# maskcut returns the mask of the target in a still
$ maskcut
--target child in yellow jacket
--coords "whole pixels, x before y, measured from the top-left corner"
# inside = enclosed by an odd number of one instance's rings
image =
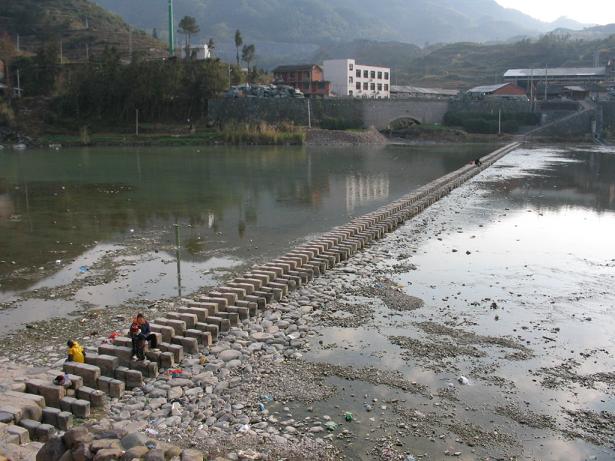
[[[83,347],[76,341],[70,340],[67,343],[68,350],[67,352],[68,356],[67,361],[71,361],[79,363],[85,363],[85,355]]]

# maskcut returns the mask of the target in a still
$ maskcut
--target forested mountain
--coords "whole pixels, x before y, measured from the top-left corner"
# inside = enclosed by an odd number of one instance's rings
[[[85,60],[86,55],[100,53],[106,47],[115,46],[122,55],[127,56],[131,47],[134,52],[144,51],[151,55],[164,50],[164,44],[141,31],[136,30],[130,31],[131,27],[120,17],[87,0],[0,0],[0,32],[7,32],[15,45],[19,34],[21,51],[35,52],[42,47],[51,45],[59,47],[61,42],[63,56],[71,60]]]
[[[421,45],[438,42],[474,41],[478,42],[504,40],[514,36],[536,35],[555,28],[515,10],[503,8],[493,0],[382,0],[375,2],[371,0],[175,0],[176,17],[187,15],[194,16],[201,26],[202,38],[212,37],[221,41],[230,40],[236,29],[241,29],[244,34],[252,40],[300,43],[324,43],[334,41],[350,41],[356,39],[399,41]],[[98,4],[119,14],[131,23],[145,29],[157,28],[161,32],[166,30],[167,18],[167,0],[95,0]],[[568,21],[566,27],[575,24]]]

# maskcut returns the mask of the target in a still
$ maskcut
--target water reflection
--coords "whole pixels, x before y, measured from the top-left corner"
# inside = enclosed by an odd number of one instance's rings
[[[289,247],[293,241],[346,222],[349,217],[372,209],[460,166],[478,155],[493,150],[491,145],[443,147],[369,148],[334,149],[270,148],[83,149],[79,150],[8,152],[0,153],[0,258],[16,264],[0,263],[0,290],[27,288],[35,280],[38,267],[47,268],[58,260],[71,261],[99,242],[121,243],[135,237],[152,238],[162,246],[174,244],[173,223],[182,224],[182,240],[189,243],[181,257],[203,261],[220,252],[236,257],[270,257]]]
[[[615,156],[598,150],[584,150],[578,149],[563,153],[558,151],[550,152],[528,150],[516,153],[502,162],[500,166],[504,172],[517,156],[525,157],[526,161],[521,166],[530,163],[525,175],[507,174],[503,181],[498,181],[496,185],[501,194],[514,201],[547,209],[558,209],[562,207],[576,207],[589,208],[598,212],[615,209]]]
[[[387,199],[389,197],[390,181],[387,173],[372,175],[350,175],[346,177],[346,208],[347,212],[352,212],[357,207],[366,205],[374,201]]]

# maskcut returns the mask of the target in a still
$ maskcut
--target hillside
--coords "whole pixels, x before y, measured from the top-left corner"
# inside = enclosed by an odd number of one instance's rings
[[[91,55],[101,51],[106,46],[116,46],[122,55],[127,56],[129,51],[130,27],[122,18],[109,12],[88,0],[0,0],[0,30],[4,30],[14,39],[19,34],[22,51],[34,52],[44,44],[51,42],[62,43],[63,54],[65,58],[75,61],[84,60],[87,52]],[[165,46],[142,31],[132,30],[132,48],[134,52],[142,52],[152,55],[163,55]]]
[[[366,0],[175,0],[176,18],[188,15],[195,16],[201,27],[201,39],[212,37],[219,41],[229,41],[238,27],[250,41],[264,41],[321,44],[338,41],[345,42],[360,39],[407,42],[422,46],[426,43],[468,41],[482,42],[507,39],[514,36],[536,35],[554,28],[549,24],[534,19],[518,11],[504,8],[492,0],[382,0],[378,2]],[[119,14],[129,22],[147,30],[155,28],[165,32],[167,21],[167,2],[147,0],[96,0],[99,5]]]
[[[615,34],[604,40],[586,41],[572,39],[555,35],[547,35],[538,40],[525,40],[511,44],[484,45],[473,43],[457,43],[426,50],[424,55],[405,63],[400,62],[396,69],[397,80],[400,82],[428,86],[463,87],[500,82],[502,74],[509,68],[540,67],[559,67],[592,66],[594,61],[594,53],[600,49],[600,64],[605,65],[608,59],[615,56]]]

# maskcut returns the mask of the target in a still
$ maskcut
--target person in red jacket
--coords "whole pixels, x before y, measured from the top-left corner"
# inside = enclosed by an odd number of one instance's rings
[[[151,349],[156,349],[157,345],[157,339],[155,335],[151,333],[151,330],[149,324],[142,313],[138,313],[134,319],[130,327],[130,336],[132,339],[132,344],[133,358],[137,358],[139,360],[145,360],[145,347],[146,343],[149,343]]]

